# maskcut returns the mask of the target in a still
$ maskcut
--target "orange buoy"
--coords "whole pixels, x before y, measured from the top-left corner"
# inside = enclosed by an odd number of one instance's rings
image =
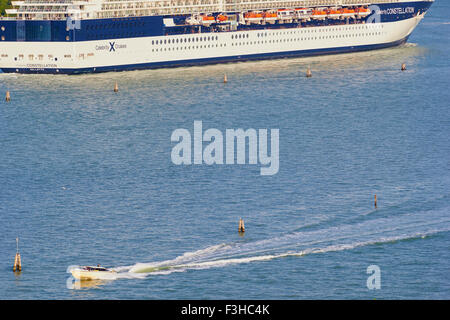
[[[18,253],[16,253],[13,269],[14,272],[20,272],[21,270],[21,261],[20,254]]]
[[[223,82],[225,83],[229,82],[227,80],[227,76],[228,75],[224,74],[224,78]]]
[[[118,83],[116,82],[115,81],[114,92],[118,92],[119,90]]]
[[[239,225],[238,229],[239,233],[243,233],[245,232],[245,228],[243,219],[241,217],[239,221]]]
[[[406,65],[404,62],[401,67],[401,70],[404,71],[406,70]]]
[[[374,200],[374,207],[377,208],[377,196],[375,193]]]
[[[16,238],[16,243],[17,249],[16,253],[15,258],[13,269],[14,272],[20,272],[22,270],[21,263],[21,259],[19,251],[18,244],[19,238]]]
[[[312,74],[311,69],[309,66],[306,72],[306,76],[307,78],[312,77]]]
[[[11,98],[10,96],[10,92],[8,91],[6,91],[5,100],[6,102],[10,102]]]

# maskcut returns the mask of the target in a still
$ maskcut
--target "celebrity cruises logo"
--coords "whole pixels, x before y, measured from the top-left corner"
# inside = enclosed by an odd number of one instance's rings
[[[275,175],[279,170],[279,129],[270,129],[270,156],[268,148],[268,129],[262,129],[256,130],[251,128],[244,131],[243,129],[225,129],[225,136],[220,130],[213,128],[207,129],[204,133],[202,121],[194,121],[194,126],[193,139],[189,130],[180,128],[173,131],[171,137],[171,141],[178,143],[172,148],[171,157],[172,162],[176,165],[200,165],[204,164],[209,165],[232,165],[236,164],[241,165],[261,165],[260,172],[261,175]]]

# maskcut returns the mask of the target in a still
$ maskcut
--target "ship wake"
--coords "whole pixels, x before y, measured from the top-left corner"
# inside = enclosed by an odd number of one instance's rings
[[[427,211],[411,214],[404,214],[394,217],[370,219],[362,222],[333,226],[311,231],[298,231],[286,234],[278,237],[250,242],[222,243],[191,252],[187,252],[171,260],[148,262],[114,268],[117,273],[117,278],[142,278],[192,270],[224,267],[232,265],[257,262],[292,257],[300,257],[312,254],[323,254],[336,251],[349,250],[360,247],[381,244],[406,240],[423,238],[443,232],[450,231],[450,217],[446,217],[445,210],[431,212]]]

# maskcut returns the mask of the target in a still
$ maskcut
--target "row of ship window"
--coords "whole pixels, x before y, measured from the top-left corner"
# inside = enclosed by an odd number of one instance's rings
[[[292,34],[316,33],[339,31],[361,30],[364,29],[380,29],[385,27],[382,25],[357,25],[353,26],[347,26],[343,27],[341,26],[337,26],[333,29],[315,28],[301,28],[293,30],[285,31],[265,32],[257,34],[257,37],[274,36]],[[235,38],[241,38],[241,35],[237,36],[236,34]],[[246,38],[243,35],[242,38]],[[247,36],[248,39],[248,33]]]
[[[91,25],[87,24],[86,26],[86,30],[102,30],[122,28],[132,28],[141,26],[145,26],[145,22],[135,21],[133,22],[120,22],[106,23]]]
[[[152,45],[173,44],[187,42],[211,41],[218,40],[218,36],[199,36],[201,37],[186,38],[182,39],[178,38],[174,39],[154,40],[152,41]],[[276,36],[286,34],[296,34],[322,32],[330,32],[330,30],[319,29],[311,28],[306,28],[293,31],[283,31],[269,32],[257,33],[257,37]],[[357,25],[358,26],[343,27],[339,27],[334,31],[353,30],[364,29],[379,28],[384,26],[378,26]],[[249,38],[249,33],[243,33],[239,34],[232,34],[230,39],[242,39]],[[380,34],[382,33],[370,33],[365,35],[371,35]],[[338,37],[346,37],[344,36],[335,36]]]
[[[369,33],[351,34],[331,35],[324,36],[308,37],[285,39],[270,40],[260,41],[263,43],[268,43],[266,42],[273,43],[295,41],[313,40],[322,39],[331,39],[344,38],[348,38],[360,36],[371,36],[380,35],[383,33],[379,32],[372,32],[374,33]]]
[[[299,41],[327,39],[348,38],[362,36],[374,36],[381,35],[383,32],[372,32],[370,33],[363,33],[347,34],[319,36],[313,37],[306,37],[285,39],[267,40],[257,41],[251,42],[245,42],[231,43],[232,46],[245,45],[261,44],[268,43],[273,43],[288,42]],[[161,44],[180,43],[187,42],[191,42],[190,38],[186,39],[180,39],[160,40],[153,40],[152,43],[154,45]],[[206,48],[222,47],[222,44],[208,45],[192,46],[192,49],[201,48]],[[171,48],[169,47],[167,48],[161,48],[159,51],[179,50],[184,47],[176,47]],[[192,37],[192,42],[199,41]],[[152,51],[158,52],[159,49],[152,49]],[[184,48],[185,49],[191,49],[191,46]],[[216,40],[219,39],[212,37]],[[227,46],[224,43],[223,46]]]
[[[154,40],[152,40],[152,45],[172,44],[179,43],[206,41],[211,41],[218,40],[218,36],[203,36],[205,37],[199,36],[201,37],[186,38],[182,39],[178,38],[174,39]]]
[[[152,49],[152,52],[174,51],[183,50],[198,49],[220,47],[226,47],[226,44],[214,44],[210,45],[202,45],[192,46],[178,47],[172,47],[160,48]]]
[[[44,55],[42,54],[37,55],[31,54],[27,56],[30,61],[37,60],[41,61],[44,60]],[[83,54],[85,53],[79,53],[78,57],[83,59],[87,57],[91,57],[94,56],[94,53],[89,53]],[[18,55],[20,56],[14,58],[15,61],[22,60],[26,57],[22,54]],[[52,61],[58,61],[58,58],[54,57],[52,56],[54,55],[48,55],[48,59]],[[64,58],[69,59],[73,58],[71,54],[66,54],[65,53]],[[1,57],[4,58],[9,56],[6,54],[2,54]]]
[[[42,61],[44,59],[44,55],[42,54],[36,55],[36,56],[33,54],[29,54],[28,56],[28,60],[34,61],[32,60],[38,60]],[[14,57],[14,61],[23,60],[24,60],[24,55],[20,53],[18,57]],[[48,55],[48,59],[52,61],[58,61],[58,58],[53,56],[54,55]],[[68,55],[64,55],[65,59],[67,56]],[[5,55],[5,57],[8,57],[8,55]],[[2,56],[3,58],[3,55]]]
[[[86,38],[88,40],[94,40],[99,38],[116,38],[127,37],[125,38],[134,37],[145,36],[146,34],[145,30],[136,30],[136,28],[145,26],[145,22],[141,21],[136,21],[126,22],[120,21],[122,22],[116,22],[101,24],[89,25],[88,23],[85,28],[88,32]],[[125,28],[130,29],[124,33],[106,33],[102,34],[101,31],[105,30],[106,32],[110,30],[113,31],[121,28]],[[99,30],[101,34],[95,33],[90,32],[98,32]]]
[[[139,31],[141,32],[130,32],[119,34],[118,33],[114,34],[90,34],[88,33],[86,37],[88,41],[89,40],[95,40],[99,38],[127,38],[134,37],[145,36],[145,32],[143,31]],[[66,38],[69,39],[68,35]]]
[[[277,43],[284,42],[301,41],[310,40],[327,39],[348,38],[362,36],[373,36],[380,35],[383,33],[381,32],[372,32],[370,33],[362,33],[348,34],[332,35],[328,35],[311,37],[291,38],[285,39],[267,40],[257,41],[244,43],[246,42],[233,44],[232,45],[252,44]]]
[[[231,46],[253,45],[260,44],[272,43],[289,42],[311,40],[325,39],[348,38],[360,36],[381,35],[381,32],[377,32],[375,33],[367,33],[346,35],[315,37],[296,38],[286,39],[268,40],[249,42],[244,42],[232,43]],[[182,50],[198,49],[220,47],[226,47],[226,44],[213,44],[211,45],[199,45],[195,46],[175,47],[168,47],[152,49],[152,52],[175,51]]]

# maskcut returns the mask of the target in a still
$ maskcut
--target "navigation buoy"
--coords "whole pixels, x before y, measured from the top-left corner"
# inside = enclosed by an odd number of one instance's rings
[[[310,68],[309,66],[306,72],[306,76],[307,78],[312,77],[312,73]]]
[[[11,98],[10,96],[10,92],[8,91],[6,91],[5,100],[6,102],[10,102]]]
[[[20,272],[22,268],[21,265],[21,259],[19,251],[18,244],[19,238],[16,238],[16,243],[17,249],[16,253],[15,258],[13,269],[14,272]]]
[[[240,217],[239,223],[239,227],[238,229],[239,233],[243,233],[245,232],[245,228],[243,219],[241,218]]]
[[[227,76],[228,75],[224,74],[224,78],[223,82],[225,83],[229,82],[227,80]]]
[[[377,196],[375,193],[374,200],[374,207],[377,208]]]
[[[118,83],[116,82],[115,81],[114,92],[118,92],[119,90]]]
[[[404,71],[406,70],[406,65],[404,62],[401,67],[401,70]]]

